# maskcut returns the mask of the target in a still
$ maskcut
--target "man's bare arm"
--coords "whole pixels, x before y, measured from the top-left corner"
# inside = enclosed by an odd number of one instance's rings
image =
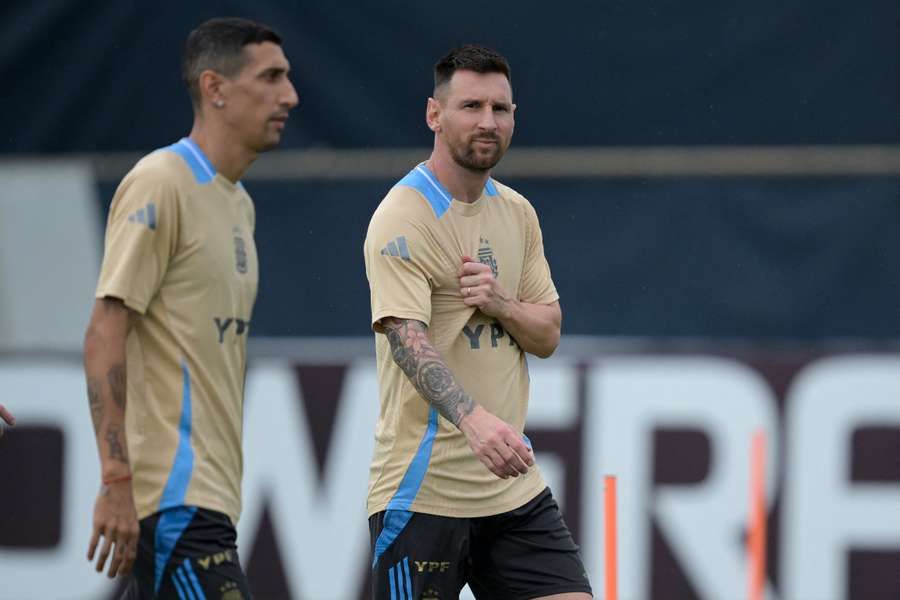
[[[462,418],[472,413],[475,407],[475,403],[456,381],[448,366],[432,345],[427,336],[427,326],[421,321],[390,318],[381,321],[390,344],[393,358],[423,397],[445,418],[458,427]]]
[[[104,298],[96,301],[85,337],[84,360],[88,399],[100,458],[102,485],[95,503],[93,531],[88,550],[88,560],[92,561],[102,538],[96,569],[100,573],[111,553],[108,576],[129,573],[136,555],[136,545],[139,531],[130,478],[131,474],[125,430],[125,413],[127,404],[126,383],[126,344],[131,325],[131,312],[120,299]]]
[[[541,358],[546,358],[552,355],[558,346],[560,340],[561,322],[561,311],[558,301],[548,305],[527,303],[512,299],[505,307],[504,311],[496,316],[503,326],[514,338],[523,350]]]
[[[466,255],[458,272],[460,284],[460,292],[465,304],[477,308],[487,315],[497,318],[503,326],[514,338],[521,349],[542,358],[546,358],[553,354],[559,344],[561,327],[561,310],[558,302],[547,304],[537,304],[522,302],[503,289],[492,273],[489,265],[476,262]]]
[[[381,320],[381,324],[388,339],[394,360],[407,376],[420,395],[442,415],[464,433],[471,449],[483,464],[496,475],[502,478],[527,473],[528,468],[534,464],[533,455],[516,431],[506,423],[481,407],[462,389],[444,360],[433,346],[427,335],[427,326],[421,321],[389,317]]]
[[[84,350],[84,362],[89,403],[97,442],[103,480],[112,480],[130,474],[130,468],[124,430],[126,395],[126,342],[130,327],[130,310],[118,299],[104,298],[96,301],[85,337]]]

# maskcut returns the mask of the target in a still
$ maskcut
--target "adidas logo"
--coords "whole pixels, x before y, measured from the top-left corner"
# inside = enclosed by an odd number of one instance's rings
[[[411,260],[406,240],[404,236],[399,236],[394,240],[389,242],[386,247],[381,250],[380,254],[390,256],[399,257],[407,261]]]
[[[148,203],[145,208],[141,208],[128,216],[128,221],[132,223],[146,224],[150,230],[155,230],[157,222],[156,219],[156,208],[155,203]]]

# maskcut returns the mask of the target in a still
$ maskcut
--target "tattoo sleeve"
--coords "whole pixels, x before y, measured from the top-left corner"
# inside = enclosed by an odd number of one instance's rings
[[[125,423],[127,398],[127,341],[131,326],[129,310],[121,300],[107,297],[96,301],[85,336],[84,345],[84,366],[89,404],[103,476],[120,477],[123,472],[123,466],[130,467]]]
[[[388,318],[381,321],[390,345],[393,359],[407,376],[420,394],[443,416],[457,427],[461,419],[471,413],[475,407],[475,402],[462,388],[455,379],[447,364],[434,348],[427,336],[427,326],[419,320]]]
[[[107,377],[111,392],[116,405],[122,410],[125,410],[126,402],[126,373],[124,365],[114,365],[108,370]]]
[[[90,408],[92,421],[95,431],[99,431],[103,418],[104,411],[102,401],[100,395],[100,387],[98,382],[92,378],[88,378],[87,384]]]
[[[109,458],[127,464],[129,462],[123,441],[120,435],[123,431],[118,425],[110,424],[106,432],[105,437],[109,447]]]

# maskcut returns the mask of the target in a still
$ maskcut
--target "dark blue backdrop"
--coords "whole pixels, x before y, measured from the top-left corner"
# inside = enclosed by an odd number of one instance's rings
[[[285,0],[164,2],[84,0],[10,1],[0,6],[0,78],[4,83],[0,128],[0,152],[150,150],[181,136],[191,125],[190,106],[178,75],[182,44],[189,30],[209,16],[233,14],[262,20],[282,31],[302,105],[289,127],[286,146],[372,147],[430,145],[421,118],[435,60],[452,46],[472,41],[496,47],[511,59],[518,112],[517,143],[523,145],[624,145],[855,143],[900,143],[900,85],[895,62],[900,53],[900,8],[895,0],[726,0],[684,3],[670,0],[519,2],[305,2]]]
[[[149,151],[182,137],[191,125],[190,105],[179,78],[179,58],[186,33],[209,16],[233,14],[262,20],[282,31],[302,103],[287,129],[285,148],[421,147],[432,144],[422,116],[435,60],[453,45],[473,41],[494,46],[510,58],[517,104],[516,146],[684,146],[708,144],[900,144],[900,82],[895,65],[900,52],[900,10],[895,0],[727,0],[696,3],[666,1],[435,3],[387,1],[368,3],[203,0],[191,3],[83,0],[14,1],[0,7],[1,153],[48,153],[98,151]],[[736,178],[508,180],[532,200],[542,218],[547,251],[562,298],[565,332],[581,334],[791,338],[900,336],[900,181],[898,177]],[[262,282],[252,332],[270,335],[346,335],[368,333],[368,300],[360,247],[370,213],[401,172],[378,181],[247,182],[257,203]],[[105,208],[116,183],[102,180],[99,193]]]
[[[690,179],[529,181],[508,182],[531,199],[540,216],[549,260],[564,311],[563,330],[567,334],[747,337],[751,338],[900,337],[900,178],[766,179]],[[257,241],[261,264],[261,280],[252,329],[255,335],[368,335],[369,301],[361,248],[372,211],[393,182],[386,181],[246,183],[257,204]],[[100,186],[107,204],[115,186]]]

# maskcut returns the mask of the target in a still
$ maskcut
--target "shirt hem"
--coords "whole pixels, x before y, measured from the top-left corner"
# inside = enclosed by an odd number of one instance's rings
[[[409,509],[410,512],[427,514],[438,516],[456,518],[477,518],[497,515],[517,509],[534,499],[548,487],[541,478],[536,486],[508,501],[490,506],[484,506],[476,502],[476,507],[453,507],[444,505],[426,504],[415,501]],[[390,501],[369,505],[367,517],[386,510]]]
[[[192,506],[225,514],[229,519],[234,527],[237,527],[239,516],[239,511],[235,511],[218,502],[211,501],[201,498],[192,497],[188,495],[180,506]],[[161,511],[158,501],[149,506],[146,505],[137,507],[137,514],[139,521]]]

